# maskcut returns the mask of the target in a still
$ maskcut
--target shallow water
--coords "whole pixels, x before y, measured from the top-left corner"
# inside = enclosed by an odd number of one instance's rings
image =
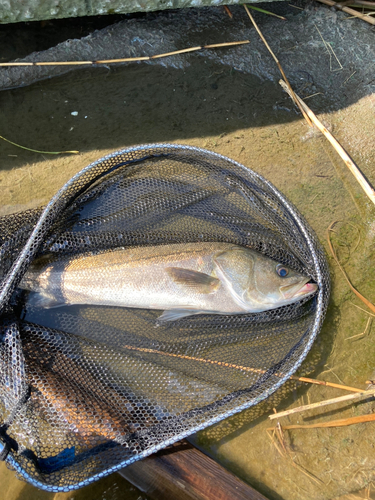
[[[334,221],[340,221],[333,236],[338,253],[353,283],[363,295],[373,301],[375,273],[372,259],[375,235],[374,210],[343,163],[325,139],[311,132],[277,84],[218,64],[195,55],[187,55],[189,66],[183,70],[139,64],[122,68],[99,68],[82,70],[26,87],[0,92],[0,133],[13,141],[31,148],[48,151],[79,150],[79,155],[52,155],[33,153],[2,142],[0,180],[2,191],[0,213],[5,214],[45,204],[67,180],[88,164],[110,152],[130,145],[153,142],[174,142],[206,148],[234,159],[265,176],[293,202],[315,231],[327,250],[326,229]],[[258,408],[258,414],[246,411],[200,433],[194,440],[227,467],[272,499],[329,499],[368,486],[374,480],[375,456],[374,422],[333,429],[292,430],[285,433],[286,457],[265,432],[271,425],[267,418],[274,404],[280,410],[341,395],[340,390],[304,385],[285,393],[286,399],[268,401]],[[354,306],[365,307],[351,292],[333,260],[329,257],[333,283],[331,303],[323,329],[301,370],[304,374],[365,389],[367,379],[373,378],[375,353],[372,317]],[[370,93],[350,106],[320,116],[370,180],[375,184],[375,94]],[[0,482],[8,500],[36,498],[75,498],[138,499],[144,497],[116,474],[78,492],[54,495],[39,491],[17,479],[1,463]],[[374,411],[373,402],[364,402],[337,406],[317,412],[285,418],[284,423],[308,423],[348,417]],[[307,102],[314,109],[314,96]]]
[[[1,491],[0,498],[4,499],[19,500],[85,500],[89,499],[102,500],[148,500],[147,496],[131,485],[117,473],[100,480],[93,484],[82,489],[65,493],[50,493],[36,488],[15,478],[14,472],[7,469],[4,463],[0,463],[0,477]]]

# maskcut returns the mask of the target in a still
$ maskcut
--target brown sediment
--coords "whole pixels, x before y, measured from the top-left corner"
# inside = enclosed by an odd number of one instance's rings
[[[364,303],[365,303],[368,308],[375,313],[375,305],[373,304],[366,298],[353,286],[346,273],[344,269],[340,263],[338,259],[330,238],[330,233],[333,229],[334,224],[335,225],[337,221],[333,221],[330,225],[327,230],[327,241],[331,252],[334,259],[340,270],[344,276],[348,284],[355,295]]]

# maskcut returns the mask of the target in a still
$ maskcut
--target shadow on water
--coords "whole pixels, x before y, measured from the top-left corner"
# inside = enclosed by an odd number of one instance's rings
[[[46,50],[69,39],[85,37],[96,30],[101,29],[129,17],[125,15],[113,15],[109,16],[96,16],[81,18],[57,19],[45,21],[25,22],[6,24],[0,24],[0,42],[3,48],[2,53],[2,62],[9,61],[19,58],[25,57],[33,52],[38,52]]]
[[[83,151],[107,148],[114,150],[138,143],[161,142],[224,134],[245,128],[266,126],[272,123],[285,123],[296,119],[297,115],[289,98],[280,87],[269,81],[262,82],[258,77],[240,72],[211,62],[207,65],[201,58],[191,57],[190,65],[184,70],[139,64],[122,68],[99,68],[83,70],[14,90],[3,91],[0,95],[2,114],[0,118],[0,129],[3,135],[17,143],[26,144],[31,148],[49,151],[78,149]],[[40,155],[20,150],[9,144],[2,143],[2,168],[13,168],[23,164],[27,161],[40,160]],[[7,156],[16,153],[17,157]]]

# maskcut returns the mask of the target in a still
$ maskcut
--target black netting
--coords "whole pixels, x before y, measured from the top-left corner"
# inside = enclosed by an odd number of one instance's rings
[[[117,152],[91,164],[64,186],[45,209],[0,218],[0,329],[0,443],[8,462],[19,474],[40,487],[54,491],[66,490],[81,486],[262,400],[275,391],[299,367],[321,327],[329,296],[329,274],[323,252],[315,236],[293,206],[267,181],[250,170],[224,157],[200,149],[171,145],[150,145]],[[225,315],[197,315],[170,322],[158,322],[160,311],[114,307],[79,305],[40,310],[24,302],[24,294],[17,287],[34,257],[53,253],[57,258],[116,248],[189,242],[227,242],[254,249],[312,278],[320,287],[315,296],[287,306],[255,314]]]

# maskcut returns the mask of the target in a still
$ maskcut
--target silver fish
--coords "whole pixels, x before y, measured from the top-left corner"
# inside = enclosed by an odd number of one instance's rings
[[[282,264],[276,262],[253,250],[228,243],[202,242],[200,243],[172,244],[158,246],[125,248],[52,261],[50,257],[42,257],[31,265],[20,284],[21,288],[36,292],[30,300],[33,305],[46,308],[74,304],[104,305],[164,310],[160,319],[168,321],[195,314],[239,314],[264,311],[295,302],[317,291],[317,284],[309,283],[310,279]]]

